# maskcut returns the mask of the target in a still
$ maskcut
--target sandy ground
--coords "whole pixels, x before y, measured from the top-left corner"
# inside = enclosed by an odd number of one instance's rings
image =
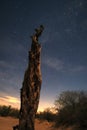
[[[0,117],[0,130],[13,130],[12,126],[16,126],[14,125],[18,124],[18,119],[17,119],[10,117]],[[51,124],[47,122],[46,121],[42,122],[38,120],[36,120],[35,125],[35,130],[53,130],[51,128]]]
[[[12,126],[16,125],[17,123],[18,125],[18,120],[14,118],[8,117],[0,117],[0,130],[12,130]]]
[[[10,117],[0,117],[0,130],[13,130],[13,126],[14,126],[18,124],[18,119],[17,119]],[[52,128],[52,124],[47,122],[48,121],[42,121],[36,120],[35,123],[35,130],[65,130],[61,128],[57,129]],[[71,128],[67,128],[66,130],[69,130],[73,130]]]

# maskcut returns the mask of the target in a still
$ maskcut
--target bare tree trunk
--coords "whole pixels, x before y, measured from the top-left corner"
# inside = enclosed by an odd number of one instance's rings
[[[38,42],[38,37],[40,36],[36,34],[42,34],[41,33],[43,29],[44,28],[40,28],[36,30],[35,29],[36,33],[35,35],[32,36],[32,41],[31,50],[29,52],[29,62],[28,67],[25,73],[24,78],[23,85],[21,89],[21,105],[20,109],[19,126],[19,130],[34,130],[35,114],[36,114],[39,102],[40,94],[41,85],[42,81],[40,65],[41,64],[40,57],[41,50],[41,46]],[[37,32],[38,30],[40,33]]]

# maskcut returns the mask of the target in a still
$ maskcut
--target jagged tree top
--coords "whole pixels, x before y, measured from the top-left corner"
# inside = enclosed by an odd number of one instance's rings
[[[38,43],[38,39],[41,35],[44,29],[44,26],[42,25],[40,25],[40,27],[35,29],[35,35],[34,33],[32,37],[31,35],[32,41],[32,42],[37,43]]]

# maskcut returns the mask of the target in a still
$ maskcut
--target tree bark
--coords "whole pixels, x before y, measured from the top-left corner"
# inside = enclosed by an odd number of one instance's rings
[[[36,33],[32,39],[32,40],[31,50],[29,52],[29,61],[27,70],[25,72],[23,84],[21,90],[21,105],[20,109],[19,126],[19,130],[32,130],[36,129],[34,127],[35,117],[38,107],[40,95],[41,84],[42,82],[41,71],[40,66],[41,62],[40,60],[41,46],[38,42],[38,39],[37,41],[33,40],[34,37],[36,37]]]

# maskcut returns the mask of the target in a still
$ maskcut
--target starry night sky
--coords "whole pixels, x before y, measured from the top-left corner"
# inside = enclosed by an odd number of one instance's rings
[[[70,90],[87,90],[87,0],[36,0],[38,1],[32,0],[1,0],[0,3],[0,104],[6,104],[6,105],[10,104],[14,106],[19,106],[20,93],[20,89],[22,86],[23,79],[24,77],[24,73],[27,67],[28,63],[28,51],[30,50],[31,42],[30,36],[34,33],[34,29],[38,27],[40,24],[44,24],[45,29],[42,35],[39,40],[42,46],[41,59],[42,81],[43,79],[42,85],[40,101],[39,109],[41,110],[47,107],[53,106],[55,98],[59,94],[63,91]]]

